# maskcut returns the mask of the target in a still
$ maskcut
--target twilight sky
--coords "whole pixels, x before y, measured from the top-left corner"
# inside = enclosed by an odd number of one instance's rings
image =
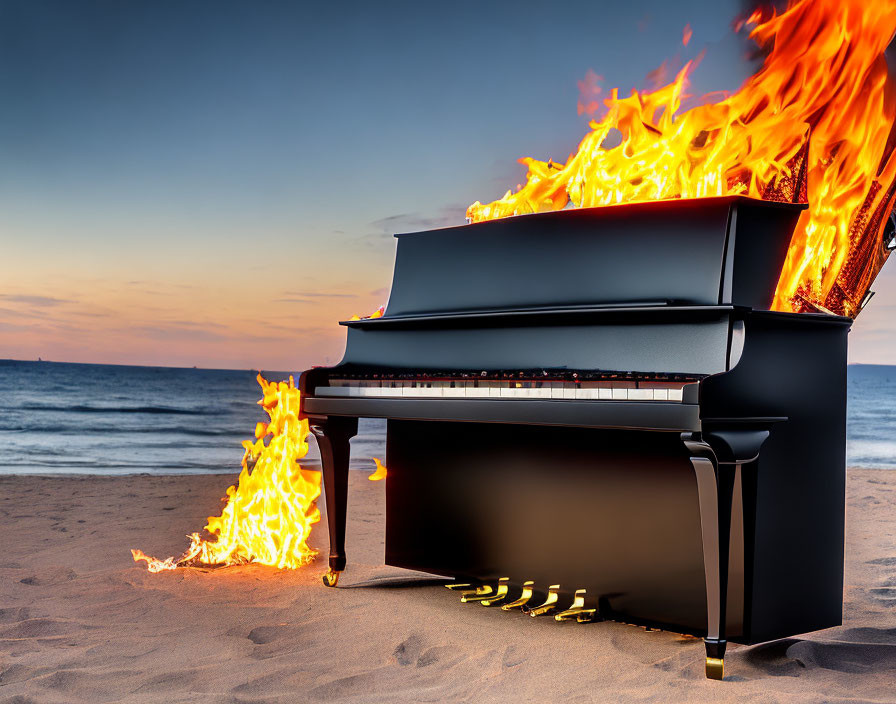
[[[590,68],[626,93],[666,59],[686,60],[708,50],[692,81],[691,93],[737,88],[752,68],[744,58],[749,45],[729,29],[740,0],[630,0],[624,3],[424,2],[330,3],[169,0],[0,0],[0,358],[241,368],[293,369],[339,361],[345,334],[335,321],[376,309],[389,291],[395,232],[462,222],[468,203],[495,199],[524,178],[520,155],[564,161],[587,131],[586,118],[577,115],[578,83]],[[896,363],[896,267],[889,265],[875,287],[878,295],[858,319],[851,335],[851,361]],[[687,22],[694,31],[687,48],[680,41]]]

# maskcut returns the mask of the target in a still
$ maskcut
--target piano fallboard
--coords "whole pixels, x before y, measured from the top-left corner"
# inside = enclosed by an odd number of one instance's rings
[[[648,430],[685,432],[700,430],[699,407],[696,403],[668,402],[606,401],[487,399],[334,398],[317,397],[306,399],[303,404],[305,415],[313,419],[319,416],[338,416],[419,420],[441,420],[448,421],[605,428],[638,428]]]

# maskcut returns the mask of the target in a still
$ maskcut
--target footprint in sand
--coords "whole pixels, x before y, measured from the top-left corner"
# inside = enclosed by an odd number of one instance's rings
[[[77,575],[73,570],[66,568],[50,568],[39,573],[30,575],[24,578],[20,579],[20,583],[32,586],[51,586],[75,579]]]
[[[11,639],[30,639],[54,637],[68,635],[83,628],[82,624],[70,620],[50,618],[28,618],[23,620],[0,627],[0,638]]]
[[[865,674],[896,670],[896,643],[881,643],[829,641],[801,641],[788,648],[787,655],[808,668],[815,667],[845,673],[858,673]]]
[[[873,559],[865,562],[866,564],[875,565],[896,566],[896,556],[889,557],[885,557]]]
[[[409,665],[417,661],[421,654],[423,649],[423,642],[422,637],[418,634],[412,634],[396,646],[393,652],[393,656],[399,665]]]
[[[8,608],[0,608],[0,624],[12,623],[26,620],[31,617],[31,612],[29,608],[25,607],[10,607]]]
[[[264,660],[318,647],[324,636],[316,625],[307,623],[302,625],[288,624],[264,625],[253,628],[245,636],[253,645],[249,656],[256,660]],[[245,634],[230,632],[226,634],[232,636]]]
[[[790,648],[801,642],[797,639],[787,638],[751,647],[743,650],[738,653],[749,665],[762,671],[762,675],[799,677],[805,670],[807,665],[790,656]]]
[[[874,588],[868,590],[874,599],[888,606],[896,607],[896,587],[882,587],[878,588]]]

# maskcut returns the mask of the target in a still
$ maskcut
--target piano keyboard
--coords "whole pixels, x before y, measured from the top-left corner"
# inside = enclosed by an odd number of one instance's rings
[[[343,380],[331,379],[328,386],[317,386],[313,395],[320,397],[425,398],[492,398],[558,400],[662,401],[681,402],[684,382],[637,381],[596,381],[592,382],[472,380],[444,381],[381,380],[373,381],[349,379]]]

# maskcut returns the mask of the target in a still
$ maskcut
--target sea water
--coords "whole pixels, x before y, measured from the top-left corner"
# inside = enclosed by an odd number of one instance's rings
[[[238,471],[243,454],[242,441],[253,439],[255,424],[268,418],[257,403],[261,393],[254,371],[193,369],[10,361],[0,361],[0,473],[79,474],[155,474],[232,473]],[[848,368],[847,462],[849,466],[896,468],[896,366],[853,365]],[[385,458],[385,421],[361,419],[358,436],[352,440],[352,469],[374,471],[373,456]],[[319,468],[317,448],[313,441],[303,466]],[[262,372],[269,380],[285,380],[289,372]]]
[[[256,371],[172,368],[12,361],[0,360],[0,473],[162,474],[231,473],[239,471],[244,451],[240,442],[253,439],[256,422],[270,420],[257,401],[262,397]],[[352,440],[352,468],[374,470],[373,456],[385,459],[385,421],[362,420],[358,436]],[[303,467],[318,468],[320,459],[313,439]],[[263,371],[268,380],[287,380],[290,372]]]

